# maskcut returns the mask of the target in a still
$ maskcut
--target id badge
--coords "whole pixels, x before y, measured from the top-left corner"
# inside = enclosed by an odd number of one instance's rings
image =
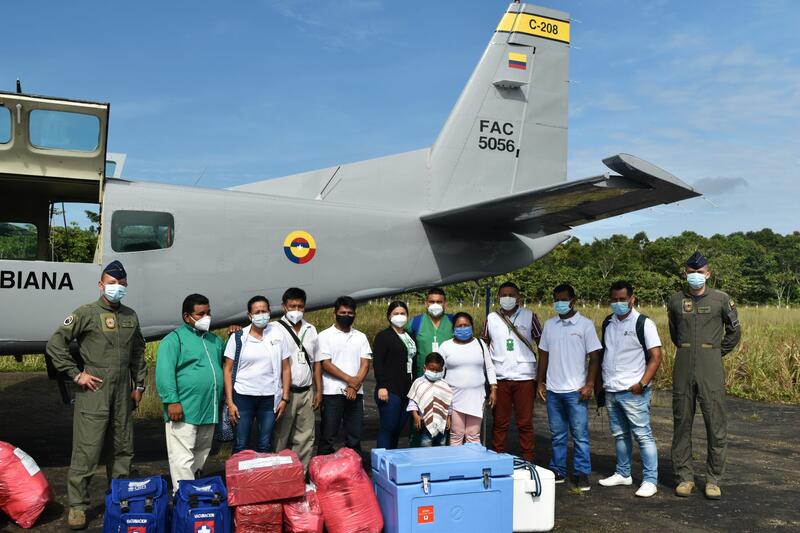
[[[508,338],[506,342],[506,349],[511,352],[514,351],[514,339],[510,338]]]
[[[407,358],[407,373],[410,374],[412,373],[413,359],[409,358],[408,360]]]
[[[437,341],[433,341],[432,344],[432,352],[438,352],[439,350],[439,344]]]
[[[297,349],[297,358],[298,364],[303,365],[307,365],[307,363],[304,350]]]

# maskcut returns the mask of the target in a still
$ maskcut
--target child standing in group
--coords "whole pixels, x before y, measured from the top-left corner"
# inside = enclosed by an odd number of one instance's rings
[[[445,444],[446,434],[450,427],[452,408],[453,391],[444,379],[444,358],[437,352],[431,352],[425,357],[425,374],[414,381],[408,393],[409,402],[407,408],[412,414],[415,426],[420,433],[420,447],[442,446]]]

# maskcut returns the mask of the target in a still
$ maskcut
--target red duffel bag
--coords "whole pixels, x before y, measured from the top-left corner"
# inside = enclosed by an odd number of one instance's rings
[[[318,498],[323,514],[325,526],[330,533],[381,533],[383,526],[383,519],[371,481],[362,466],[361,457],[353,449],[343,448],[333,454],[313,457],[309,469],[311,479],[316,484]]]
[[[234,507],[235,533],[282,533],[283,529],[283,505],[279,502],[269,502],[271,503],[255,504]]]
[[[315,489],[308,488],[304,497],[284,502],[283,508],[285,533],[323,533],[324,524],[322,511],[320,507]]]
[[[31,528],[49,503],[53,501],[53,496],[48,482],[36,463],[30,456],[20,449],[10,444],[0,441],[0,509],[23,528]]]

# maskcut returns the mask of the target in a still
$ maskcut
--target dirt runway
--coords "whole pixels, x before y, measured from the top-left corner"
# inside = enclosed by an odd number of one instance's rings
[[[556,530],[569,532],[644,531],[800,531],[800,407],[773,405],[729,398],[729,442],[727,472],[722,484],[723,500],[707,501],[699,490],[689,499],[679,499],[672,494],[674,484],[670,475],[669,447],[672,435],[672,422],[669,393],[660,393],[653,398],[652,423],[659,450],[659,493],[648,500],[633,497],[634,487],[605,488],[596,484],[598,478],[614,473],[614,447],[605,416],[590,415],[590,426],[593,474],[591,491],[582,494],[572,490],[569,483],[557,486],[556,507]],[[65,530],[66,477],[70,458],[72,407],[61,404],[55,384],[48,381],[45,373],[7,373],[0,376],[0,439],[21,447],[38,462],[52,486],[58,502],[47,510],[34,529],[47,532]],[[140,420],[135,425],[135,468],[139,475],[168,475],[163,424],[157,420]],[[546,465],[549,460],[549,435],[545,406],[537,401],[535,412],[537,464]],[[102,531],[103,493],[106,486],[105,467],[100,467],[91,485],[92,501],[90,531]],[[702,490],[706,446],[702,416],[698,410],[694,430],[696,482]],[[375,445],[378,420],[370,382],[365,399],[365,451]],[[206,468],[207,474],[222,473],[220,450],[215,446]],[[0,513],[0,531],[23,531]],[[634,483],[641,482],[641,465],[636,451],[634,455]],[[518,453],[513,427],[509,440],[509,452]]]

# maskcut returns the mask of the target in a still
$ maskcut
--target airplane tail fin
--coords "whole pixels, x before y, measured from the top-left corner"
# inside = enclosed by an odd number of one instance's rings
[[[568,71],[570,24],[568,14],[546,8],[525,4],[512,3],[502,18],[489,44],[430,151],[430,196],[428,206],[436,212],[555,184],[566,180]]]

